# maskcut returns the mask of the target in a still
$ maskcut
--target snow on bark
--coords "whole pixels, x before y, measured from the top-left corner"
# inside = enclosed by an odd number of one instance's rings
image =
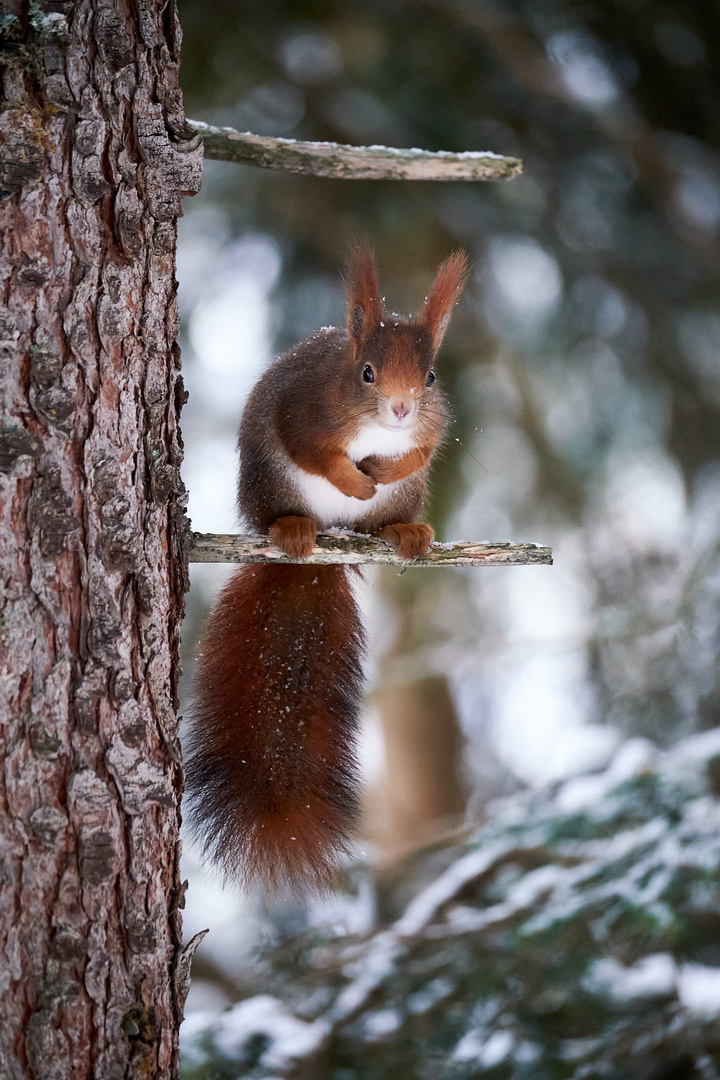
[[[312,564],[347,564],[374,563],[395,565],[402,567],[508,565],[552,565],[552,549],[532,543],[458,541],[450,543],[432,543],[428,553],[409,564],[394,552],[387,543],[377,538],[340,529],[336,529],[324,534],[318,534],[316,544],[307,560],[293,560],[273,544],[270,537],[247,535],[191,533],[187,550],[188,562],[252,563],[257,562],[289,563],[301,561]]]
[[[433,152],[416,148],[393,148],[380,145],[368,146],[353,146],[331,142],[303,141],[259,135],[226,127],[217,127],[198,121],[190,120],[191,128],[202,136],[207,158],[253,165],[259,167],[327,178],[346,179],[418,180],[449,181],[481,181],[511,179],[522,172],[522,162],[517,158],[500,155],[489,151]]]

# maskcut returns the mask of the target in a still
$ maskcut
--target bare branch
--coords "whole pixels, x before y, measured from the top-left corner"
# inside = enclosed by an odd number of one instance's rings
[[[219,128],[197,121],[188,121],[189,126],[203,138],[205,158],[248,164],[260,167],[327,178],[466,181],[510,179],[522,172],[522,163],[520,159],[479,151],[456,153],[444,151],[433,152],[417,149],[400,149],[381,146],[359,147],[328,142],[304,142],[240,132],[228,127]]]
[[[428,553],[411,564],[419,567],[444,566],[552,565],[552,552],[551,548],[528,543],[513,544],[509,542],[483,543],[462,541],[451,544],[434,543]],[[189,556],[189,562],[216,563],[290,563],[294,562],[264,536],[193,533]],[[311,564],[351,564],[370,563],[387,564],[405,567],[409,564],[398,556],[386,543],[376,538],[345,532],[319,535],[311,557],[304,562]]]

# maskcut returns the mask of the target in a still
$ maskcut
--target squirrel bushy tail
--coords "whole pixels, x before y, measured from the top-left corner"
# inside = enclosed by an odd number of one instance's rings
[[[193,830],[203,843],[206,854],[218,862],[226,874],[247,883],[258,877],[271,888],[286,882],[296,888],[326,888],[347,847],[347,840],[358,813],[358,778],[354,752],[362,681],[363,630],[347,570],[341,566],[256,565],[240,568],[224,588],[209,621],[200,650],[194,693],[186,782]]]

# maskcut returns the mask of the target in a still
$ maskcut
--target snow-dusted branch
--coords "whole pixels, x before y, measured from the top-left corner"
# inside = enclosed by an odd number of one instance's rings
[[[359,147],[329,142],[304,142],[240,132],[228,127],[219,128],[197,121],[188,121],[191,128],[202,137],[206,158],[248,164],[264,168],[328,178],[346,179],[455,180],[468,181],[510,179],[522,172],[522,160],[482,151],[450,152],[445,151],[431,152],[419,149],[400,149],[381,146]]]
[[[551,548],[529,543],[514,544],[509,542],[487,543],[462,541],[450,544],[434,543],[428,553],[411,564],[413,566],[458,566],[552,564],[552,552]],[[264,562],[289,563],[293,561],[264,536],[193,533],[188,558],[189,562],[251,563]],[[410,565],[393,552],[386,543],[376,538],[340,531],[329,534],[319,534],[308,564],[339,564],[382,563],[404,567]]]

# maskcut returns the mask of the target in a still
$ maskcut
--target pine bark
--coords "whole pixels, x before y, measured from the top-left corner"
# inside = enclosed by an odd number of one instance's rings
[[[86,0],[41,3],[22,1],[4,7],[0,141],[0,603],[0,1077],[4,1080],[111,1080],[178,1076],[177,1033],[182,1010],[181,941],[178,825],[181,776],[176,713],[179,631],[185,582],[178,547],[183,521],[178,414],[184,397],[179,372],[175,270],[176,225],[183,195],[199,189],[203,147],[184,122],[178,79],[179,31],[173,0]]]

